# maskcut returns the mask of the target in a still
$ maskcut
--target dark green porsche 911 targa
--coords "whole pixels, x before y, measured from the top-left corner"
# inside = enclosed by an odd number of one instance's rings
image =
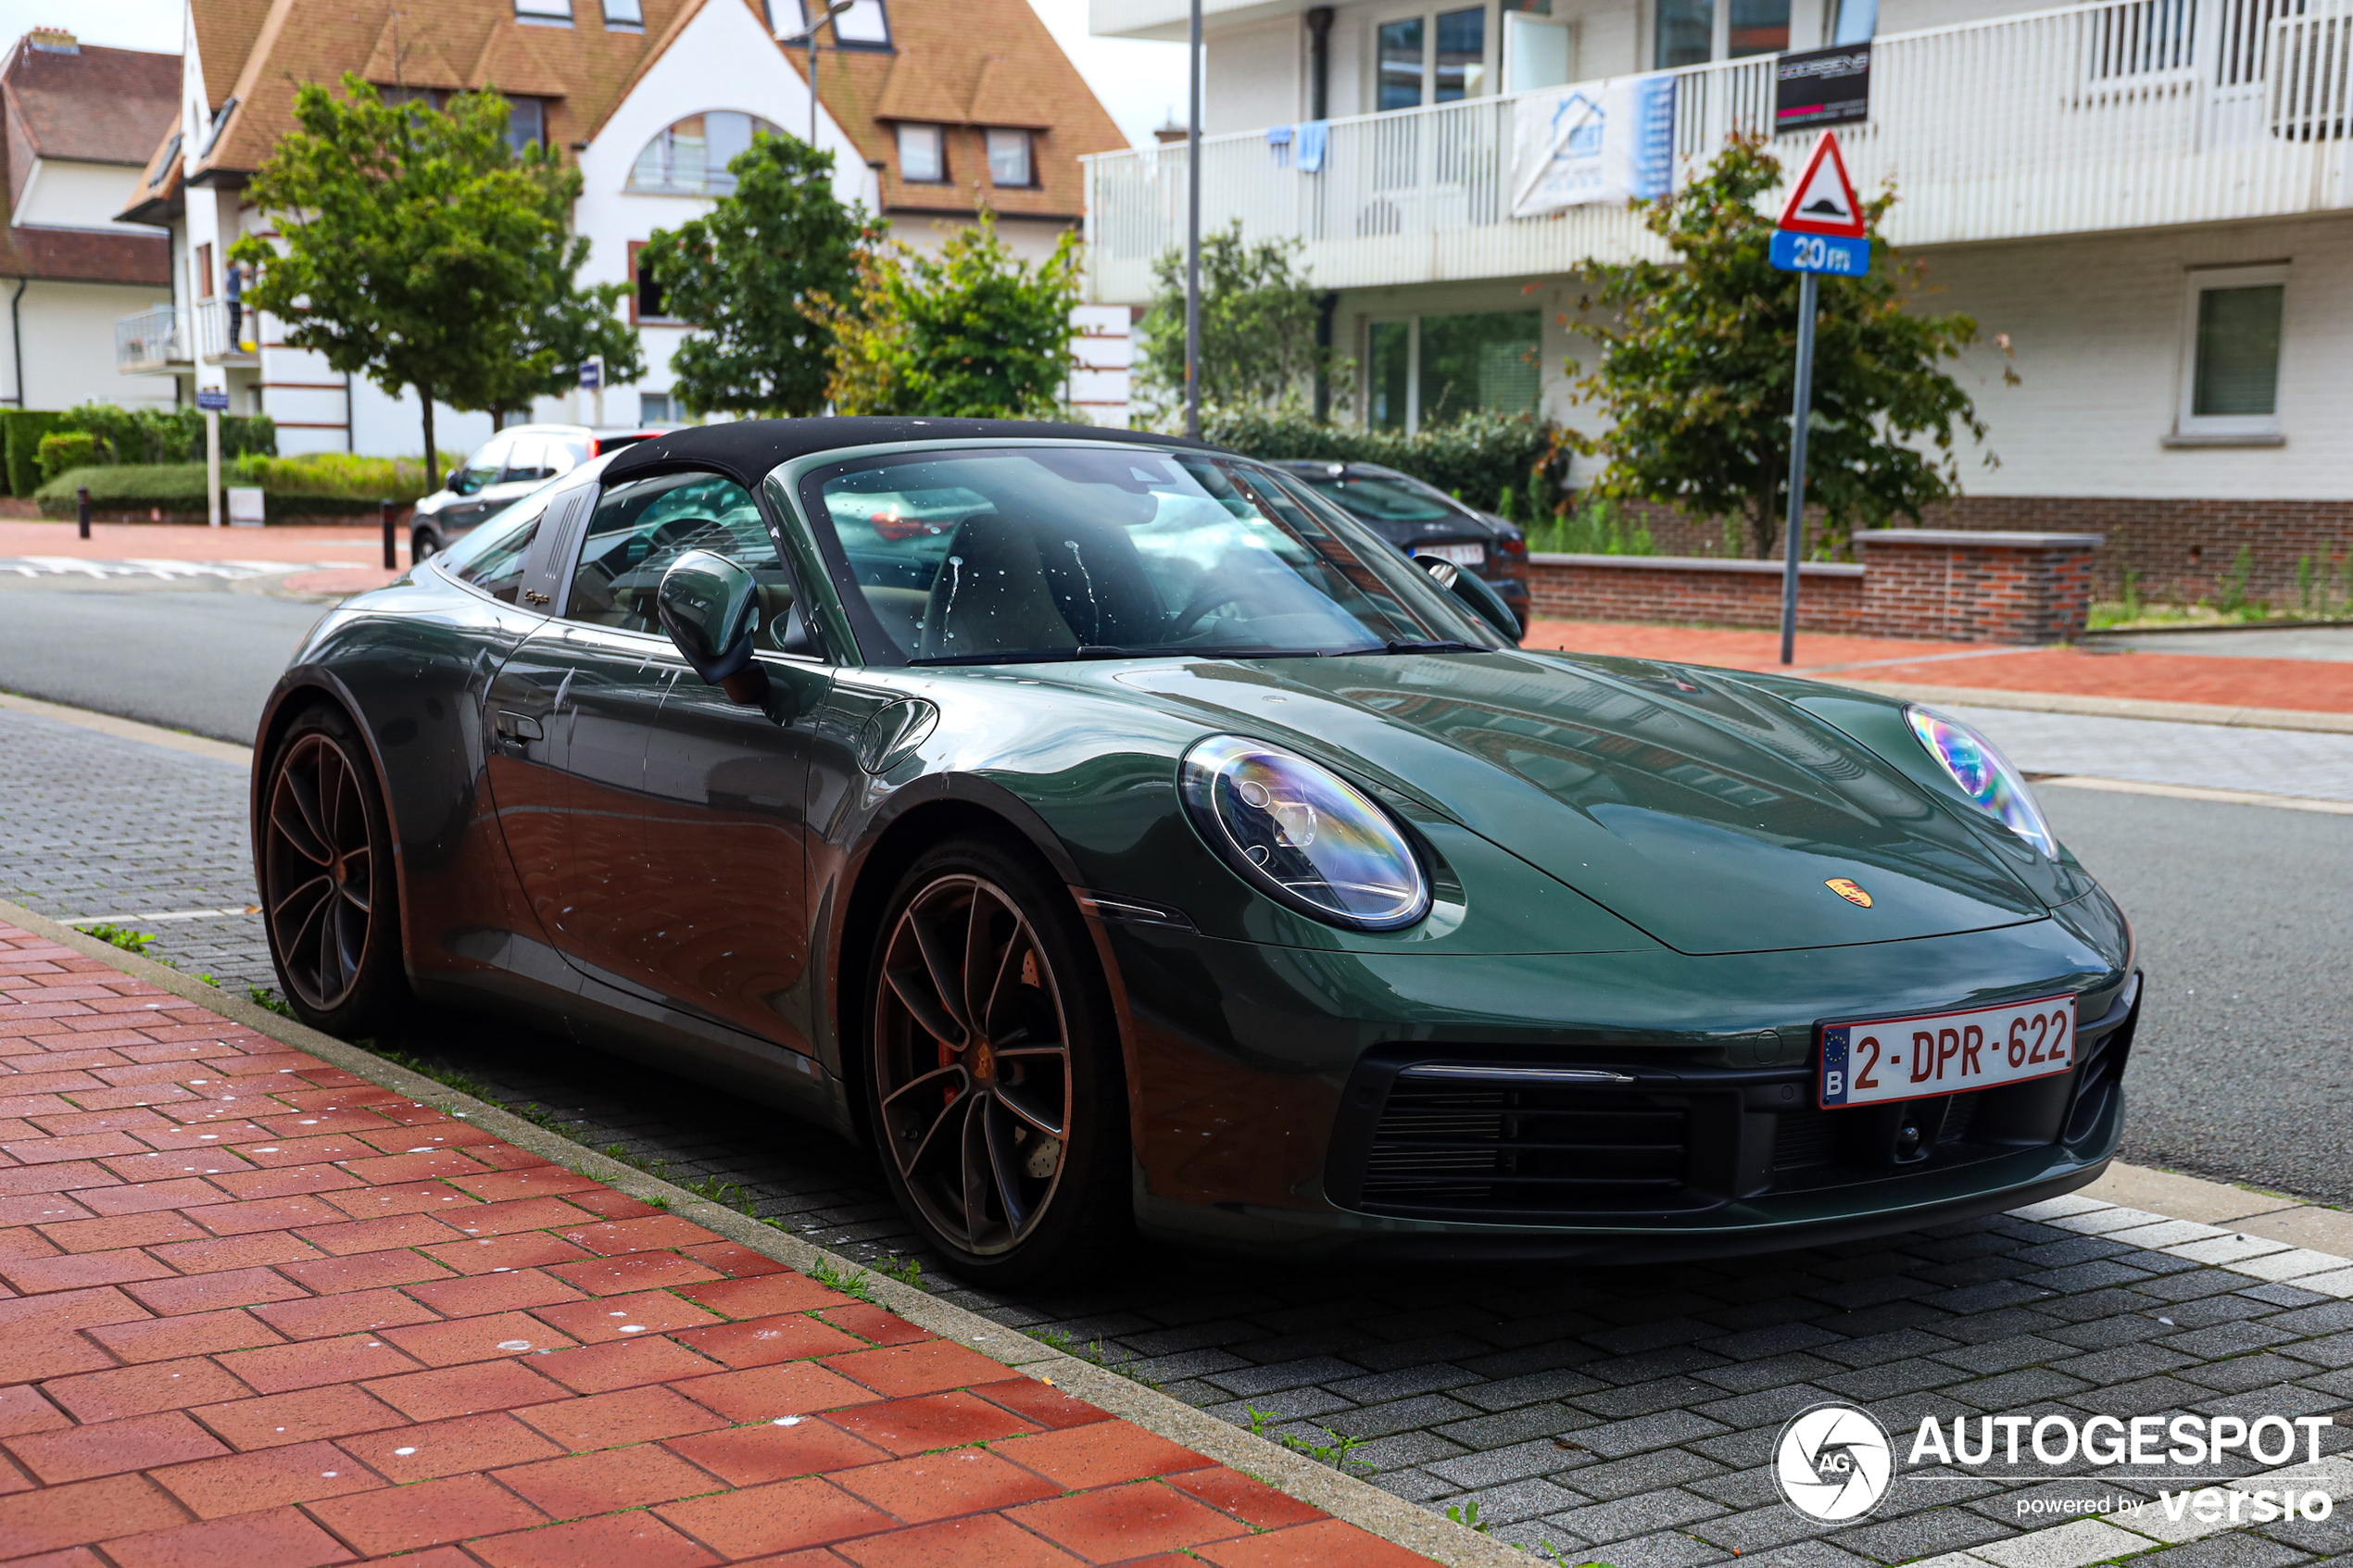
[[[1302,1255],[1649,1257],[1759,1250],[1909,1228],[2032,1201],[2092,1181],[2117,1148],[2139,987],[2124,916],[2051,834],[2022,778],[1966,726],[1904,703],[1774,676],[1518,649],[1510,616],[1473,573],[1409,559],[1285,471],[1186,443],[1084,427],[844,418],[700,427],[650,440],[557,480],[404,579],[329,613],[285,672],[260,732],[252,810],[270,935],[286,995],[314,1024],[365,1035],[412,1003],[497,1010],[809,1116],[868,1145],[922,1233],[967,1277],[1015,1285],[1095,1260],[1131,1227],[1167,1242]]]

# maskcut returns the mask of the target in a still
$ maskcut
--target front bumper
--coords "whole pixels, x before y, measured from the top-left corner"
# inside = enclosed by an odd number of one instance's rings
[[[2094,1181],[2117,1149],[2140,991],[2126,941],[2098,942],[2053,921],[1998,931],[1853,948],[1699,960],[1673,954],[1421,959],[1260,948],[1164,932],[1122,931],[1114,938],[1135,1057],[1138,1223],[1156,1237],[1216,1248],[1405,1257],[1653,1259],[1765,1251],[1915,1228],[2030,1203]],[[2078,1065],[2048,1079],[1888,1106],[1826,1111],[1814,1107],[1817,1019],[2033,993],[2063,986],[2079,994]]]

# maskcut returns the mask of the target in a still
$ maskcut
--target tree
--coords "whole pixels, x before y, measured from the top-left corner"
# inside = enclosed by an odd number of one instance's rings
[[[840,413],[1017,418],[1049,416],[1060,406],[1070,366],[1071,313],[1080,297],[1077,236],[1065,232],[1051,257],[1034,267],[1016,257],[995,232],[993,213],[983,204],[977,222],[950,233],[937,256],[926,256],[899,243],[862,259],[854,292],[847,303],[826,295],[812,301],[807,311],[835,339],[828,395]]]
[[[1610,429],[1581,445],[1608,459],[1595,494],[1673,504],[1696,516],[1743,517],[1755,556],[1772,556],[1786,507],[1798,313],[1798,276],[1772,269],[1767,253],[1774,224],[1755,204],[1779,182],[1780,166],[1759,136],[1735,136],[1700,180],[1648,206],[1643,223],[1676,252],[1675,262],[1585,263],[1597,289],[1579,305],[1602,357],[1573,391],[1608,415]],[[1880,229],[1895,198],[1891,188],[1864,204],[1873,265],[1866,277],[1820,279],[1806,500],[1826,515],[1825,545],[1903,513],[1917,522],[1921,508],[1959,493],[1958,433],[1982,442],[1987,430],[1968,395],[1940,366],[1978,339],[1978,324],[1967,315],[1926,315],[1911,307],[1924,287],[1925,263],[1898,264]]]
[[[521,320],[522,345],[489,389],[487,407],[500,424],[509,413],[527,412],[535,397],[561,395],[578,386],[579,368],[593,360],[599,364],[604,386],[627,385],[640,378],[645,369],[640,339],[635,329],[617,313],[619,305],[632,290],[626,282],[579,288],[573,279],[589,254],[592,243],[585,236],[574,235],[543,252],[536,299]],[[576,169],[570,173],[576,197],[579,179]]]
[[[1319,307],[1307,273],[1295,266],[1302,243],[1295,239],[1245,244],[1239,219],[1228,229],[1204,236],[1201,257],[1202,307],[1200,367],[1203,404],[1271,405],[1292,397],[1322,370],[1329,370],[1330,350],[1316,344]],[[1139,378],[1149,396],[1164,409],[1181,403],[1185,386],[1185,269],[1182,252],[1171,251],[1154,263],[1157,294],[1139,325],[1140,343]]]
[[[272,215],[279,238],[243,237],[230,253],[254,274],[245,304],[279,318],[289,345],[317,351],[339,372],[363,374],[392,396],[413,389],[422,403],[427,483],[439,484],[434,405],[484,409],[513,398],[519,376],[550,380],[561,349],[538,330],[549,316],[585,307],[569,283],[579,248],[564,232],[580,177],[542,146],[517,154],[508,140],[508,104],[494,93],[459,94],[441,111],[422,101],[386,106],[373,87],[347,73],[341,100],[315,82],[298,88],[294,130],[282,139],[248,185],[248,199]]]
[[[698,328],[673,356],[673,389],[688,408],[746,415],[812,415],[824,410],[833,331],[800,308],[811,296],[848,297],[856,288],[859,259],[881,236],[862,207],[843,205],[833,193],[834,157],[788,135],[761,134],[728,165],[736,187],[707,214],[671,232],[656,231],[639,256],[662,291],[666,312]]]

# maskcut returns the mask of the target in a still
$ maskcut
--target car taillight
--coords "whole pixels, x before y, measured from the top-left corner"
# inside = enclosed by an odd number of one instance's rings
[[[1496,547],[1499,553],[1507,556],[1523,556],[1528,552],[1524,537],[1511,537],[1500,541]]]

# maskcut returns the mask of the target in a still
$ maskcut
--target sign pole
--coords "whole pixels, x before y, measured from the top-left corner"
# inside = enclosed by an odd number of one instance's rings
[[[1800,274],[1799,324],[1794,384],[1791,474],[1785,526],[1785,557],[1780,626],[1780,664],[1793,665],[1804,518],[1803,510],[1806,473],[1806,455],[1818,305],[1818,275],[1807,270]]]
[[[208,513],[208,526],[215,528],[221,526],[221,471],[220,411],[208,407],[204,409],[207,441]]]

